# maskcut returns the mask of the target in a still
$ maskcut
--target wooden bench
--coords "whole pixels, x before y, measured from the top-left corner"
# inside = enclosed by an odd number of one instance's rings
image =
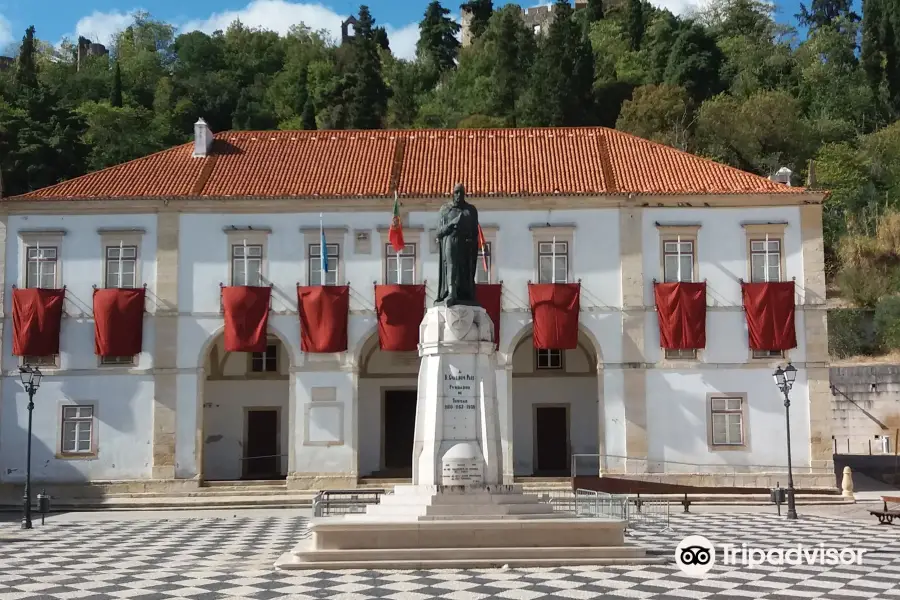
[[[900,497],[888,496],[882,496],[883,506],[883,510],[869,510],[870,514],[877,517],[881,525],[892,525],[893,519],[895,518],[900,519]],[[887,505],[891,503],[891,508]]]

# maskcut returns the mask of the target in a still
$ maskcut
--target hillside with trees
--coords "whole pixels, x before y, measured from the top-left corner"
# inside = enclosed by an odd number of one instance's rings
[[[142,13],[115,39],[108,55],[76,59],[76,43],[49,44],[31,27],[25,32],[15,64],[0,73],[0,164],[4,196],[14,195],[141,156],[188,140],[198,115],[216,131],[242,129],[457,128],[600,125],[614,127],[767,177],[784,165],[794,171],[795,183],[833,191],[825,206],[826,263],[831,289],[846,309],[832,317],[832,353],[839,357],[900,349],[900,212],[900,35],[900,0],[863,0],[862,15],[854,13],[850,0],[814,0],[795,17],[796,29],[776,22],[770,5],[756,0],[716,0],[704,11],[683,18],[639,0],[592,1],[575,11],[566,0],[556,2],[554,22],[539,36],[527,25],[517,4],[495,9],[490,0],[470,0],[472,45],[460,48],[459,29],[448,7],[432,1],[423,12],[415,61],[400,60],[392,54],[388,35],[365,5],[360,7],[352,38],[344,42],[299,25],[284,36],[234,23],[226,31],[177,33],[174,27]]]

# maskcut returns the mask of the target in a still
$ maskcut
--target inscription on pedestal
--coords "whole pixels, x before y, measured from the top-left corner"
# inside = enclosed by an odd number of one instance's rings
[[[475,392],[473,388],[476,379],[473,375],[460,372],[454,373],[448,373],[444,372],[444,380],[447,400],[444,405],[444,410],[475,410]]]
[[[483,475],[481,467],[481,461],[477,459],[444,459],[442,467],[442,484],[450,486],[477,486],[482,484],[483,480]]]

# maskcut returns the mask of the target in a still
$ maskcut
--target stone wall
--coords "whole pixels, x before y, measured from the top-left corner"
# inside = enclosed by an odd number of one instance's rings
[[[833,443],[837,454],[870,454],[879,454],[883,454],[882,439],[885,435],[890,438],[889,455],[894,453],[897,433],[900,428],[900,365],[867,365],[869,366],[835,367],[830,368],[830,380],[832,388],[832,429]]]

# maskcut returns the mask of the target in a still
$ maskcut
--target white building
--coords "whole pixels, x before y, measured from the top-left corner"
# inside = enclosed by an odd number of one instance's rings
[[[397,283],[397,257],[389,250],[388,230],[395,191],[400,196],[406,247],[400,259],[403,284],[424,284],[430,307],[437,284],[437,254],[433,233],[439,207],[458,180],[466,185],[490,246],[479,281],[503,284],[496,363],[506,477],[568,474],[574,453],[579,473],[603,471],[631,475],[779,471],[786,463],[784,407],[770,374],[789,359],[800,371],[792,394],[793,460],[799,479],[831,461],[821,208],[823,194],[760,178],[615,131],[601,128],[461,131],[229,132],[213,136],[201,120],[193,143],[0,202],[3,376],[0,400],[0,481],[10,491],[24,480],[27,410],[12,339],[38,331],[22,317],[14,324],[13,288],[66,288],[58,354],[26,358],[46,375],[34,401],[33,480],[54,483],[144,481],[147,488],[191,487],[208,480],[285,478],[292,488],[347,487],[367,476],[407,477],[411,460],[418,353],[380,350],[374,285]],[[302,352],[296,285],[319,285],[320,213],[331,259],[327,283],[349,285],[346,352]],[[740,281],[796,281],[796,347],[783,352],[750,351]],[[707,281],[706,344],[699,350],[661,350],[653,281]],[[94,287],[147,287],[140,354],[100,358],[95,354]],[[572,350],[534,350],[528,284],[580,281],[577,344]],[[221,285],[272,285],[266,352],[225,352]],[[114,325],[106,334],[117,340],[130,333]]]

